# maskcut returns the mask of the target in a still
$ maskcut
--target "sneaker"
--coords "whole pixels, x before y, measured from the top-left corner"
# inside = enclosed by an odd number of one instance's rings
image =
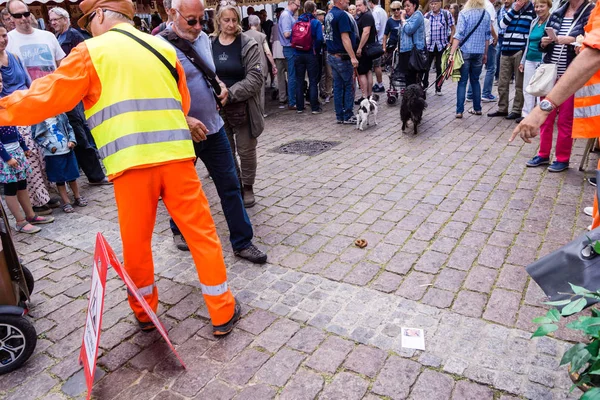
[[[561,162],[555,161],[548,167],[548,171],[553,172],[560,172],[564,171],[569,168],[569,163],[567,162]]]
[[[435,95],[438,96],[442,96],[443,95],[441,91],[435,91]]]
[[[520,117],[515,119],[515,123],[517,123],[517,124],[522,122],[524,119],[524,117]]]
[[[497,100],[496,96],[492,95],[488,96],[482,96],[481,101],[484,103],[496,102]]]
[[[46,224],[54,222],[54,217],[45,217],[37,215],[33,215],[35,216],[31,218],[26,218],[27,222],[28,222],[33,225],[44,224]]]
[[[596,187],[597,187],[597,184],[596,177],[591,177],[587,179],[588,183],[593,186]]]
[[[296,111],[298,115],[299,114],[303,114],[304,112],[303,108],[302,110],[298,110]]]
[[[254,206],[256,202],[252,187],[250,186],[244,186],[242,195],[243,203],[245,208],[250,208]]]
[[[288,106],[287,105],[287,109],[291,111],[293,110],[297,110],[297,106],[296,105],[290,106],[292,105]]]
[[[213,335],[218,337],[227,335],[232,331],[235,324],[241,317],[241,307],[235,298],[235,304],[234,313],[230,321],[222,325],[214,326],[213,324]]]
[[[316,110],[314,110],[311,112],[313,115],[317,115],[322,113],[323,112],[321,108],[320,108]]]
[[[549,164],[549,158],[545,158],[538,156],[536,156],[531,159],[532,160],[527,161],[526,166],[529,167],[536,167]]]
[[[157,328],[156,327],[152,321],[144,322],[138,321],[136,317],[136,319],[139,327],[142,332],[147,333],[148,333],[155,330]]]
[[[282,109],[288,108],[287,107],[286,103],[280,103],[279,107],[277,108]]]
[[[355,125],[357,122],[356,116],[353,115],[353,116],[348,119],[343,121],[343,124]]]
[[[361,96],[361,97],[353,103],[356,105],[360,105],[360,104],[364,99],[365,98]]]
[[[254,244],[249,244],[251,245],[242,250],[234,251],[234,254],[239,257],[243,258],[256,264],[264,264],[267,260],[267,254],[257,248]]]
[[[383,84],[379,85],[380,84],[374,84],[372,91],[378,93],[385,92],[385,88],[384,88]]]
[[[468,98],[467,96],[466,101],[467,102],[472,102],[473,101],[472,98]]]
[[[184,251],[189,251],[189,247],[184,237],[180,234],[178,235],[173,235],[173,239],[174,243],[179,250]]]
[[[345,122],[342,120],[336,120],[336,123],[338,124],[342,124]]]
[[[585,207],[583,211],[585,215],[589,216],[593,216],[593,207]]]

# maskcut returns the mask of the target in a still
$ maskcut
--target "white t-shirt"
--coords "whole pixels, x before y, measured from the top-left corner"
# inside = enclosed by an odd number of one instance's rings
[[[57,66],[56,62],[61,60],[66,56],[55,36],[50,32],[37,29],[34,29],[32,34],[23,34],[13,30],[8,33],[8,44],[6,50],[18,56],[24,65],[27,72],[32,81],[49,74],[56,70]]]
[[[377,5],[373,8],[372,13],[375,21],[375,25],[378,39],[379,43],[382,43],[384,34],[385,28],[388,18],[387,13],[381,6]]]
[[[485,8],[488,13],[489,13],[491,20],[492,29],[497,33],[496,26],[495,22],[497,17],[495,8],[491,1],[487,0],[485,0]],[[493,39],[494,38],[490,39],[490,44],[493,43]]]

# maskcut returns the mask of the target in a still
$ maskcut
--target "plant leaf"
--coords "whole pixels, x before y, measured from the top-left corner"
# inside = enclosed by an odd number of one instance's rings
[[[582,295],[588,293],[592,293],[591,291],[583,287],[575,285],[571,283],[569,283],[570,286],[574,293],[578,295]]]
[[[574,314],[583,310],[587,304],[587,302],[585,298],[579,298],[579,299],[567,305],[562,309],[561,314],[563,316],[568,316]]]
[[[567,300],[563,300],[553,301],[544,302],[542,303],[548,305],[553,306],[561,306],[569,304],[573,300],[569,299],[565,299]]]
[[[552,309],[547,312],[546,316],[554,322],[556,322],[560,321],[561,315],[560,317],[560,312],[556,309]]]
[[[535,331],[531,337],[532,338],[545,336],[557,330],[558,326],[554,324],[548,324],[546,323],[540,326],[539,326],[537,330]]]
[[[594,388],[590,390],[586,392],[585,392],[581,398],[581,400],[600,400],[600,388]]]
[[[592,316],[595,317],[600,317],[600,310],[598,310],[598,309],[594,307],[595,308],[591,308]]]
[[[575,354],[572,359],[571,364],[572,371],[579,371],[591,358],[592,357],[588,350],[584,348]]]
[[[572,362],[573,356],[578,352],[585,348],[585,344],[581,343],[576,343],[578,344],[573,345],[570,349],[565,352],[563,356],[559,365],[561,366],[569,363]]]
[[[542,317],[538,317],[533,319],[532,322],[536,324],[549,324],[553,322],[550,318],[543,316]]]
[[[600,341],[596,340],[595,340],[586,346],[586,348],[590,353],[592,356],[593,357],[597,357],[600,349]],[[598,364],[598,369],[600,373],[600,364]]]
[[[588,371],[588,374],[599,375],[600,375],[600,360],[596,360],[591,366]]]
[[[600,253],[600,241],[595,241],[597,242],[594,242],[592,246],[594,250],[596,253]]]

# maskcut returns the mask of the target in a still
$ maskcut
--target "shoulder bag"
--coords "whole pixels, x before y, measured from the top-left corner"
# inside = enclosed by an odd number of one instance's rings
[[[533,75],[524,90],[531,95],[537,97],[545,97],[552,89],[556,82],[558,74],[558,65],[553,63],[541,63],[536,69]],[[568,36],[569,34],[590,4],[588,4],[581,12],[577,18],[571,25],[565,36]],[[562,45],[559,55],[559,62],[567,45]]]
[[[409,59],[409,69],[418,73],[424,72],[428,70],[428,56],[427,45],[425,37],[425,26],[423,31],[424,37],[424,45],[423,49],[418,49],[413,40],[413,47]],[[414,36],[414,34],[410,36]]]

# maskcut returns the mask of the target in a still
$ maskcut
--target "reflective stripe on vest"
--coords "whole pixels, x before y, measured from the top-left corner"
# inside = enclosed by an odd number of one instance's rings
[[[171,98],[158,98],[156,99],[135,99],[122,101],[111,105],[104,108],[92,115],[87,119],[88,125],[91,130],[98,126],[104,121],[121,114],[137,111],[166,110],[181,110],[181,102]]]
[[[228,286],[227,281],[223,283],[218,285],[211,286],[202,284],[203,283],[200,284],[203,295],[214,296],[218,296],[223,294],[227,292],[228,290]]]
[[[181,105],[182,99],[176,82],[170,72],[156,56],[133,39],[116,32],[108,32],[85,42],[102,87],[102,91],[98,100],[86,112],[88,123],[109,175],[118,174],[130,168],[195,158],[191,136]],[[158,51],[174,66],[177,61],[177,56],[173,47],[165,41],[140,32],[128,24],[117,24],[118,28],[130,32],[146,42]]]

